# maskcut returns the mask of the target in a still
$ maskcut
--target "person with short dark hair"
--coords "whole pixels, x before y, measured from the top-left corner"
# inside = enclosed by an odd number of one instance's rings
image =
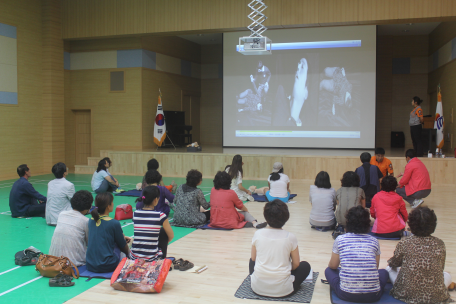
[[[187,175],[185,184],[180,185],[177,189],[174,201],[171,205],[174,211],[172,226],[176,226],[193,228],[201,226],[210,220],[210,205],[206,200],[204,195],[201,189],[197,188],[202,182],[202,173],[196,170],[190,170]]]
[[[147,186],[143,191],[143,201],[144,205],[142,209],[135,211],[133,216],[134,230],[134,239],[130,253],[130,259],[142,259],[149,261],[166,258],[167,254],[168,243],[174,238],[174,234],[169,222],[167,215],[160,211],[155,210],[160,198],[160,190],[155,186]]]
[[[154,208],[155,211],[159,211],[165,213],[168,217],[170,212],[169,202],[171,205],[174,201],[175,197],[165,186],[159,186],[162,181],[162,175],[158,171],[154,170],[149,170],[146,174],[145,178],[148,186],[157,186],[160,192],[160,197],[158,203]],[[143,189],[141,197],[136,200],[137,204],[136,205],[136,210],[142,209],[144,205],[143,200],[144,200]]]
[[[336,205],[336,192],[331,186],[329,174],[325,171],[321,171],[316,176],[314,184],[310,186],[309,200],[310,200],[312,207],[310,214],[309,221],[312,228],[323,231],[334,229],[336,225],[336,221],[334,212]]]
[[[397,187],[397,181],[395,177],[391,176],[387,176],[382,179],[382,190],[375,195],[372,200],[372,205],[370,209],[370,214],[375,220],[372,228],[372,232],[381,237],[388,238],[395,238],[404,236],[408,236],[407,231],[404,231],[408,217],[408,214],[403,200],[395,191]]]
[[[54,164],[52,169],[55,179],[48,183],[48,187],[46,209],[46,221],[47,225],[56,226],[59,215],[62,211],[67,211],[72,210],[70,201],[75,193],[75,189],[74,184],[65,179],[68,173],[68,170],[65,164],[61,162]]]
[[[249,264],[249,271],[251,278],[251,288],[257,294],[269,297],[281,297],[289,295],[299,290],[301,284],[307,277],[312,269],[309,263],[300,260],[297,238],[294,234],[282,229],[289,218],[289,211],[287,205],[278,198],[265,204],[264,211],[264,216],[269,226],[265,229],[261,229],[254,234],[252,241],[251,258]]]
[[[92,189],[96,194],[107,192],[121,192],[120,185],[118,181],[110,174],[108,169],[112,166],[111,160],[107,157],[106,157],[99,161],[97,169],[94,173],[92,179],[91,183]]]
[[[154,158],[151,158],[147,163],[147,171],[153,170],[158,171],[159,165],[158,161]],[[162,180],[159,185],[160,186],[162,186],[169,190],[171,193],[175,194],[176,188],[177,190],[177,186],[174,180],[172,181],[170,185],[166,186]],[[142,184],[138,184],[137,189],[138,190],[141,190],[148,186],[147,185],[145,177],[145,174],[143,178]],[[138,186],[141,185],[141,188],[139,189]]]
[[[49,252],[50,255],[67,257],[77,266],[81,266],[86,264],[86,254],[88,243],[88,239],[89,231],[88,226],[89,218],[84,215],[88,214],[93,202],[93,196],[88,190],[80,190],[72,196],[70,203],[72,209],[63,211],[58,215],[57,225],[54,231]]]
[[[258,229],[268,226],[265,222],[260,224],[249,212],[247,208],[239,198],[235,191],[230,189],[232,184],[232,177],[226,172],[218,171],[213,181],[215,187],[211,189],[210,200],[211,210],[209,227],[217,228],[236,229],[254,227]]]
[[[429,173],[425,165],[417,158],[413,149],[406,150],[406,157],[407,163],[405,167],[404,173],[399,173],[398,178],[402,177],[396,190],[399,195],[410,204],[412,209],[416,208],[424,202],[423,198],[428,197],[431,192],[431,183]]]
[[[9,204],[11,212],[11,216],[14,218],[23,217],[44,217],[45,215],[47,198],[36,191],[28,179],[32,176],[29,168],[25,163],[17,168],[17,172],[20,178],[14,183],[11,189],[9,199]]]
[[[393,297],[406,303],[445,303],[452,302],[447,288],[452,282],[451,275],[444,271],[446,255],[446,249],[443,241],[431,235],[435,230],[437,223],[437,218],[433,210],[426,207],[415,208],[409,215],[408,222],[413,235],[403,240],[398,243],[394,252],[394,256],[388,260],[388,266],[386,269],[389,273],[390,280],[393,284],[393,288],[390,293]]]
[[[422,124],[424,120],[423,111],[420,105],[423,101],[418,96],[412,97],[412,103],[413,109],[410,114],[409,124],[412,141],[414,149],[413,149],[417,156],[419,157],[423,156],[423,148],[421,135],[422,131]]]
[[[356,206],[360,205],[365,207],[365,197],[364,190],[359,187],[359,176],[355,172],[351,171],[344,172],[341,182],[341,188],[336,191],[336,208],[335,215],[338,225],[345,226],[346,221],[345,216],[349,209]]]
[[[131,243],[131,238],[124,235],[119,221],[109,217],[109,214],[114,211],[113,194],[108,192],[98,194],[95,198],[95,204],[96,208],[91,211],[92,218],[88,222],[89,231],[88,246],[86,254],[86,260],[87,270],[98,273],[114,272],[121,259],[121,251],[127,258],[130,254],[130,250],[127,243]]]
[[[290,182],[289,178],[284,172],[283,166],[281,162],[274,162],[272,173],[268,176],[268,185],[269,189],[265,194],[268,201],[273,201],[274,199],[278,199],[286,203],[288,202],[290,196],[290,192],[289,187]]]
[[[394,172],[393,167],[391,161],[387,158],[385,156],[385,151],[383,148],[379,147],[375,149],[375,155],[371,157],[370,164],[373,165],[377,166],[382,173],[384,177],[388,175],[390,176],[394,176]]]
[[[339,298],[344,301],[362,303],[376,302],[382,297],[388,278],[388,272],[383,269],[378,269],[380,258],[380,246],[378,241],[375,237],[368,235],[370,224],[370,219],[368,210],[360,206],[350,208],[346,215],[346,233],[337,237],[334,242],[331,259],[325,271],[325,275],[329,284]]]
[[[360,186],[364,191],[366,198],[366,207],[370,209],[372,199],[375,194],[380,190],[380,179],[383,178],[383,174],[378,167],[370,163],[371,159],[371,154],[367,152],[363,152],[360,156],[360,159],[363,165],[359,167],[354,171],[360,178]]]

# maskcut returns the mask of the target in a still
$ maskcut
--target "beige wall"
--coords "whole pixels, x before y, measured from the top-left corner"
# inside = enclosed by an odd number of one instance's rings
[[[409,114],[412,110],[411,101],[414,96],[418,96],[423,100],[422,107],[425,115],[434,113],[430,110],[429,99],[427,90],[428,82],[427,63],[428,53],[428,36],[378,36],[377,46],[376,113],[376,146],[390,148],[390,143],[391,131],[402,131],[405,135],[405,142],[406,148],[413,148],[408,122],[409,118]],[[410,74],[393,74],[393,58],[410,58],[411,64]]]
[[[451,114],[455,115],[456,105],[456,60],[453,60],[433,71],[429,75],[428,91],[431,97],[431,101],[430,105],[431,111],[435,112],[437,99],[437,87],[440,83],[441,88],[443,112],[445,120],[445,124],[444,133],[445,137],[444,152],[448,155],[454,155],[455,142],[456,126],[452,119]],[[438,26],[429,36],[429,54],[431,54],[449,41],[456,37],[456,22],[445,22]],[[448,141],[448,133],[453,142]]]
[[[43,90],[42,67],[43,63],[42,58],[42,9],[40,1],[32,0],[20,0],[14,1],[0,0],[0,22],[16,26],[17,30],[18,106],[0,105],[0,129],[3,133],[0,137],[0,179],[17,178],[16,167],[24,163],[28,164],[34,174],[45,172],[50,174],[50,168],[43,169],[43,128],[42,107],[42,96]]]

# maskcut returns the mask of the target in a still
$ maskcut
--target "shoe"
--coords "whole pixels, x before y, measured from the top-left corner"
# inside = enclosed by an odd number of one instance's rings
[[[181,266],[184,261],[182,258],[178,259],[173,261],[173,266],[175,270],[179,270]]]
[[[453,282],[449,285],[448,290],[451,291],[452,291],[456,289],[456,284]]]
[[[253,228],[254,227],[252,223],[251,222],[247,222],[244,226],[243,228]]]
[[[76,284],[73,282],[71,282],[73,279],[74,278],[65,274],[60,273],[55,276],[55,277],[50,279],[49,282],[49,286],[52,287],[68,287],[73,286]]]
[[[253,202],[256,200],[250,195],[247,196],[248,201]]]
[[[264,222],[260,224],[256,224],[258,225],[254,228],[258,229],[261,229],[266,227],[268,225],[266,224],[268,223]]]
[[[403,231],[403,235],[401,236],[405,237],[409,237],[413,235],[410,231]]]
[[[194,264],[190,262],[187,260],[186,260],[182,262],[179,268],[180,271],[185,271],[190,269],[194,267]]]
[[[423,199],[416,199],[411,206],[412,209],[414,209],[421,205],[424,201]]]
[[[126,191],[120,188],[118,188],[113,192],[117,193],[121,193],[126,192]]]

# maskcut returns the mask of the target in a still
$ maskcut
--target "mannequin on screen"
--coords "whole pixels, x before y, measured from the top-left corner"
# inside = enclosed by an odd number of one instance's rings
[[[308,64],[306,59],[302,58],[298,64],[297,69],[295,76],[295,81],[293,89],[293,92],[291,96],[289,96],[290,102],[290,111],[291,116],[296,124],[296,126],[302,126],[302,123],[299,117],[300,117],[301,110],[303,106],[305,101],[308,97],[307,79],[308,69]]]

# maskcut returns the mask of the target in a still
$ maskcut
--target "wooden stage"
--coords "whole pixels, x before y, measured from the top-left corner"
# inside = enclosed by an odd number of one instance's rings
[[[243,155],[244,169],[244,179],[257,180],[265,180],[270,173],[274,162],[282,162],[286,174],[293,180],[313,180],[318,172],[327,170],[333,182],[341,179],[344,172],[353,171],[361,165],[359,156],[364,150],[308,149],[266,149],[262,148],[254,149],[239,148],[203,147],[203,152],[195,153],[186,152],[184,148],[161,148],[157,150],[132,151],[102,150],[99,157],[88,157],[88,165],[75,165],[75,173],[82,174],[93,174],[100,159],[107,156],[114,162],[110,172],[115,175],[143,175],[146,171],[147,160],[155,157],[160,163],[159,171],[165,177],[185,177],[189,170],[196,169],[202,172],[204,178],[213,178],[218,170],[224,170],[225,166],[230,164],[234,155],[239,154]],[[429,170],[432,183],[442,185],[456,184],[456,158],[420,158]],[[386,151],[386,156],[392,161],[394,169],[396,175],[403,171],[406,164],[404,149]],[[373,154],[373,151],[365,150]]]

